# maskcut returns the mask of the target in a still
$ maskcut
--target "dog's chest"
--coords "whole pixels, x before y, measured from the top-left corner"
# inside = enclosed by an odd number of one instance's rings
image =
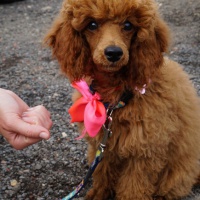
[[[167,120],[169,125],[175,116],[171,119],[171,114],[168,112],[163,113],[158,109],[154,109],[154,107],[151,103],[151,107],[145,102],[144,104],[141,99],[139,104],[137,101],[136,104],[133,99],[127,106],[121,109],[117,110],[113,113],[113,122],[111,128],[112,134],[108,140],[108,145],[107,152],[113,152],[117,156],[121,158],[125,158],[130,156],[141,157],[149,157],[153,154],[161,147],[167,150],[167,146],[168,146],[172,137],[169,137],[169,133],[172,134],[178,131],[178,127],[174,127],[168,126],[167,128],[165,124]],[[165,127],[165,129],[162,128]]]

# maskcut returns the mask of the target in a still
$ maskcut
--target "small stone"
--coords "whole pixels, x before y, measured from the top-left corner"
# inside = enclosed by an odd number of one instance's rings
[[[3,161],[2,159],[1,164],[6,164],[7,163],[4,159]]]
[[[74,146],[73,145],[70,149],[71,152],[74,152],[77,148]]]
[[[67,134],[64,132],[62,132],[62,137],[65,138],[67,137]]]
[[[10,184],[12,187],[16,187],[18,183],[17,180],[14,179],[10,181]]]
[[[42,167],[42,165],[38,164],[36,164],[35,169],[40,170]]]
[[[60,95],[58,93],[54,93],[52,96],[52,98],[56,98]]]
[[[44,12],[47,11],[51,11],[52,9],[52,7],[50,6],[45,6],[47,7],[43,7],[41,10]]]

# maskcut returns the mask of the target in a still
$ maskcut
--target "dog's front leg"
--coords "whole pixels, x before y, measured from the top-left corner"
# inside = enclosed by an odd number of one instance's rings
[[[155,191],[155,187],[149,180],[147,173],[146,173],[148,169],[145,168],[143,162],[139,160],[138,161],[133,159],[128,159],[126,163],[124,163],[124,168],[117,182],[115,189],[116,196],[116,200],[153,200],[153,195]]]
[[[107,163],[103,160],[96,169],[93,175],[93,186],[89,191],[87,194],[85,199],[88,200],[108,200],[112,193],[111,186],[111,182]]]

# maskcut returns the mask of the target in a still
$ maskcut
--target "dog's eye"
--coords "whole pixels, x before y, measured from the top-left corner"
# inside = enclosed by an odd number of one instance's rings
[[[125,21],[123,29],[126,31],[131,31],[133,29],[133,25],[128,21]]]
[[[88,24],[87,29],[88,29],[92,31],[98,29],[98,25],[97,22],[93,21],[92,21]]]

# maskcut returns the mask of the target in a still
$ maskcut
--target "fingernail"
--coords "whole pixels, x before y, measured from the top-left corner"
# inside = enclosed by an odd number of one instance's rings
[[[33,110],[33,107],[30,107],[26,110],[30,111]]]
[[[48,139],[49,138],[49,134],[45,132],[41,132],[39,136],[40,136],[40,138],[44,139]]]

